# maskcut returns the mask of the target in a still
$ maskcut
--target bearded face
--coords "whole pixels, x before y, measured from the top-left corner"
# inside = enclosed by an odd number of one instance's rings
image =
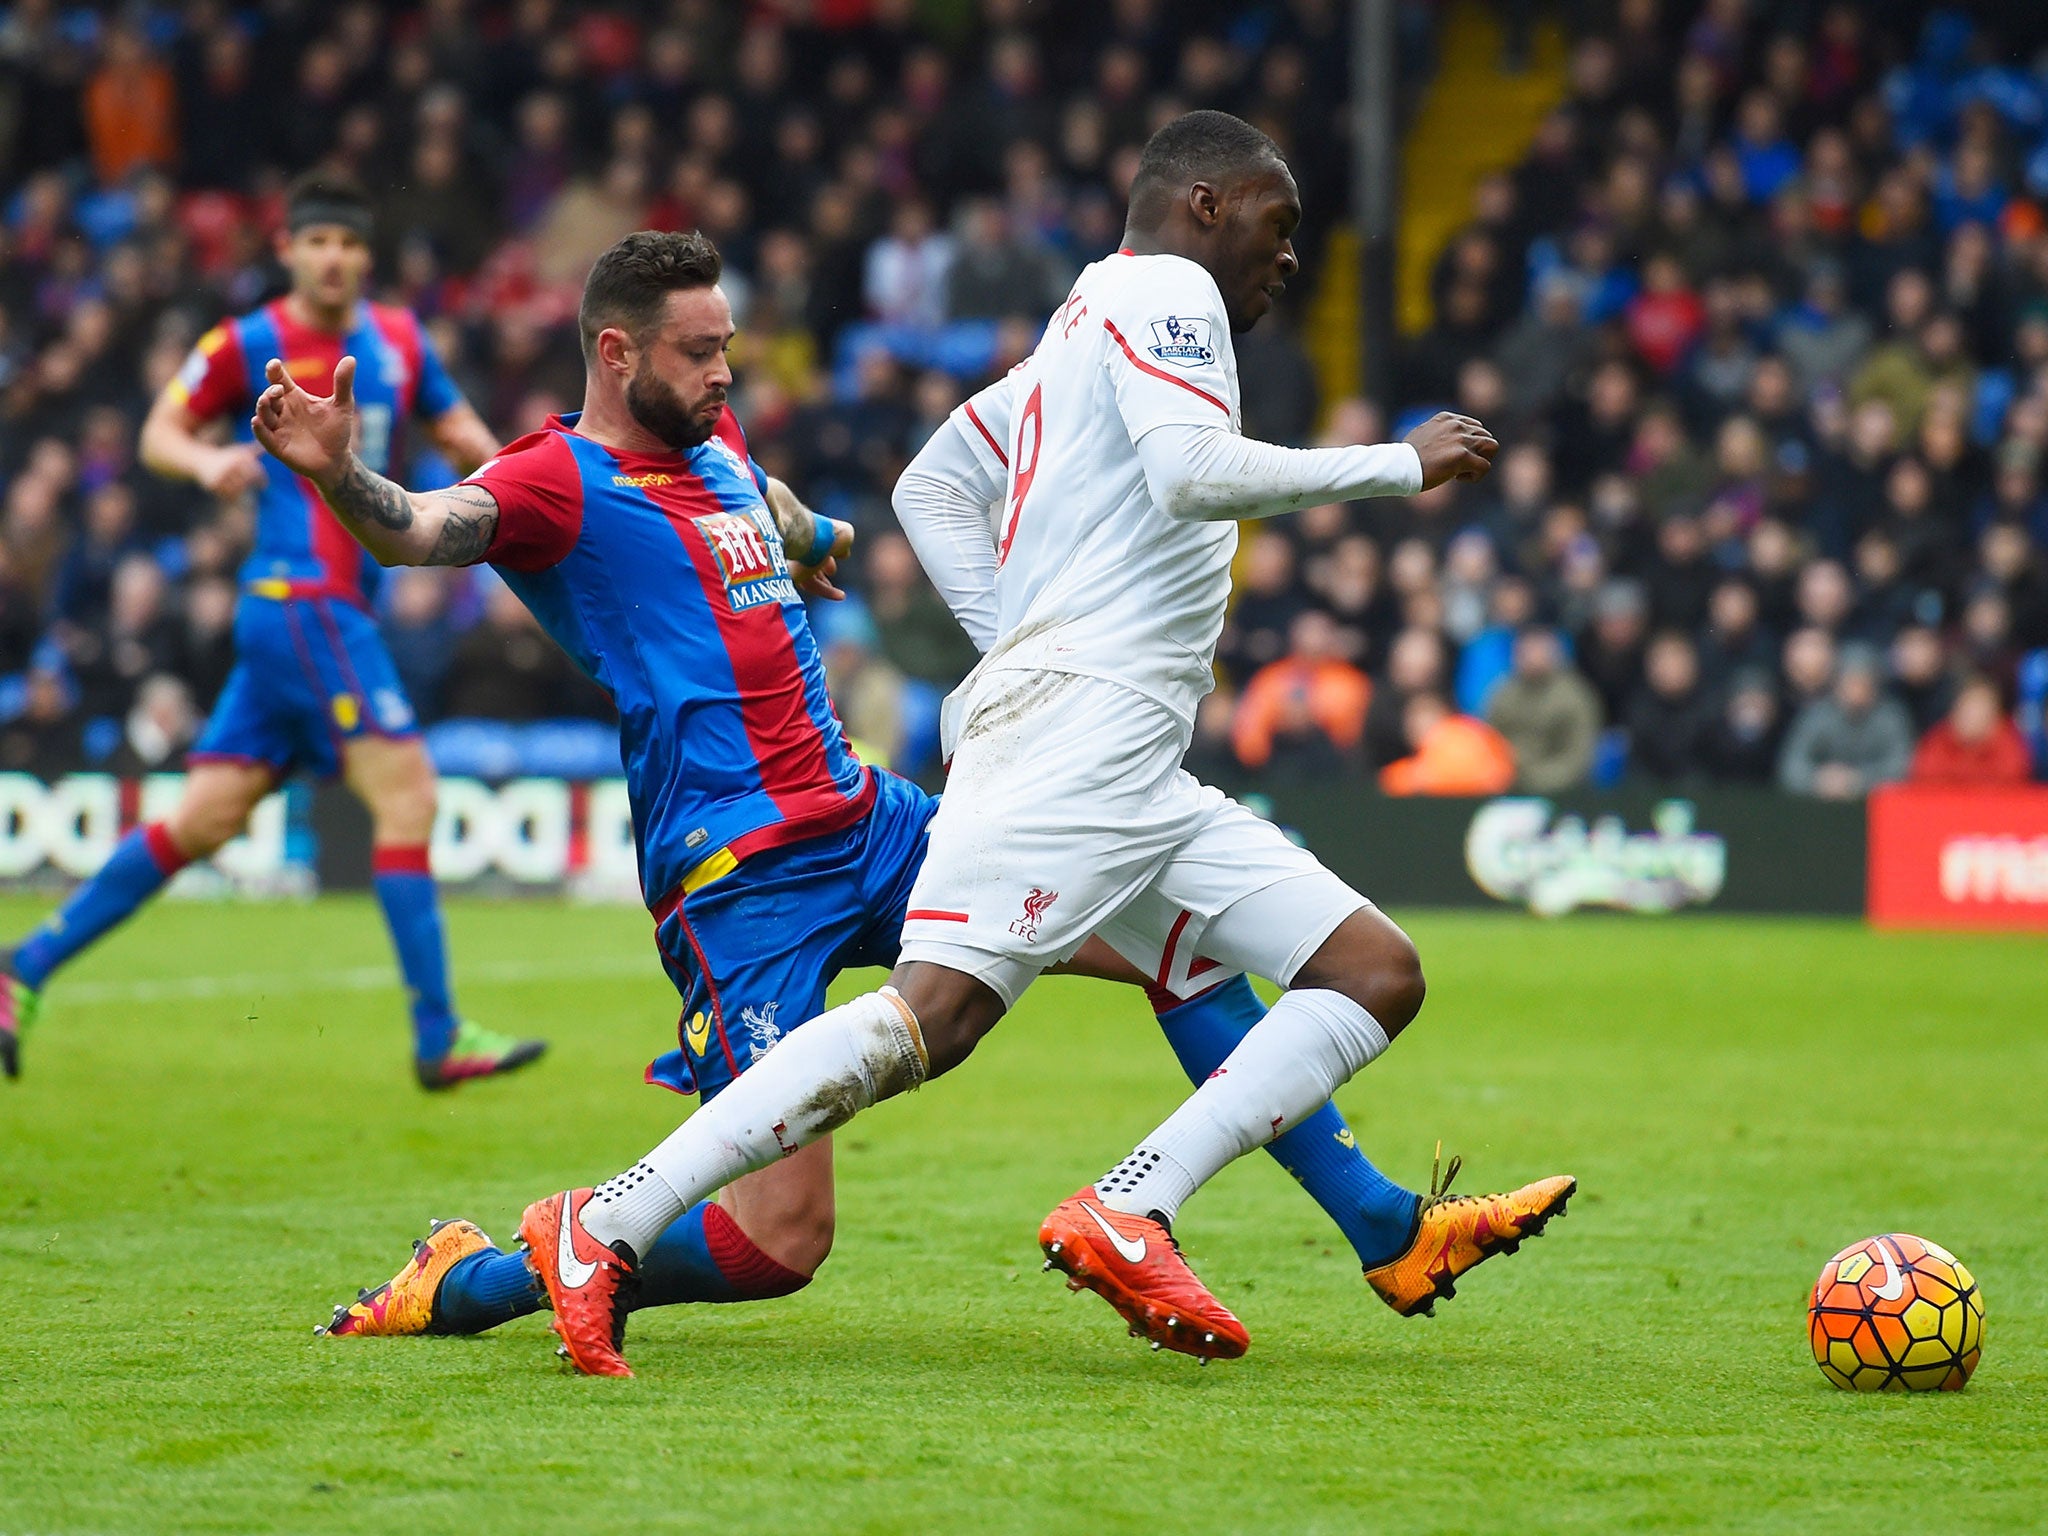
[[[660,378],[644,356],[626,387],[625,398],[629,411],[640,426],[675,451],[688,451],[711,438],[726,406],[726,390],[722,387],[708,389],[695,400],[686,400],[677,389]]]

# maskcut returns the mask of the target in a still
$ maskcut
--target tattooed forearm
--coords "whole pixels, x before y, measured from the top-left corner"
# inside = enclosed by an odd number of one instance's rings
[[[329,506],[382,564],[460,565],[478,562],[487,552],[498,527],[499,509],[495,498],[483,486],[464,483],[431,494],[415,495],[369,469],[359,458],[351,457],[339,477],[322,492]]]
[[[811,512],[784,482],[770,477],[765,498],[778,532],[793,559],[797,552],[809,550],[814,538],[814,527]]]
[[[467,565],[477,562],[491,546],[499,520],[499,510],[494,496],[479,487],[458,485],[436,495],[433,500],[444,512],[444,520],[434,544],[423,563],[430,565]]]
[[[356,523],[367,523],[396,532],[406,532],[412,527],[414,516],[410,498],[403,488],[370,470],[361,459],[351,454],[346,467],[337,482],[322,493],[332,509],[345,520]]]

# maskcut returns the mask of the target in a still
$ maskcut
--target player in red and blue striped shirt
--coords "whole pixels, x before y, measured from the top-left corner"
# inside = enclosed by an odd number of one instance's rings
[[[311,175],[293,184],[276,252],[292,277],[289,294],[209,331],[154,405],[142,434],[140,455],[159,474],[192,480],[223,500],[255,495],[255,541],[241,569],[235,667],[190,757],[186,793],[169,818],[134,831],[62,909],[5,957],[0,984],[0,1069],[18,1072],[20,1033],[39,1011],[43,984],[58,967],[131,915],[188,862],[209,856],[243,829],[258,802],[294,770],[342,776],[371,812],[373,882],[398,955],[411,1005],[417,1075],[430,1089],[518,1067],[540,1055],[542,1042],[514,1040],[458,1018],[451,999],[436,889],[427,863],[437,786],[412,710],[369,607],[377,568],[306,481],[257,449],[247,415],[264,386],[263,363],[283,358],[295,376],[326,388],[343,356],[355,357],[359,455],[381,472],[402,464],[406,428],[416,419],[442,453],[466,470],[491,457],[496,440],[453,384],[413,313],[361,299],[370,264],[369,200],[354,183]],[[201,435],[214,422],[227,422],[232,440],[214,443]]]

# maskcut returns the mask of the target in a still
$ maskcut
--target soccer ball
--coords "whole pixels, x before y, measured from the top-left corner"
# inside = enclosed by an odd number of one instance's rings
[[[1962,1389],[1979,1361],[1984,1328],[1983,1302],[1974,1278],[1962,1263],[1938,1245],[1907,1234],[1886,1234],[1852,1244],[1827,1261],[1815,1285],[1809,1307],[1810,1342],[1817,1366],[1836,1387],[1861,1391],[1952,1391]]]

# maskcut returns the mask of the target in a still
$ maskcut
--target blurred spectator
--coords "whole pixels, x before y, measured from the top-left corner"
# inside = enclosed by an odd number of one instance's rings
[[[1309,610],[1298,617],[1291,628],[1289,654],[1254,673],[1241,695],[1233,728],[1233,744],[1238,762],[1254,772],[1277,762],[1304,777],[1303,769],[1340,766],[1360,744],[1372,692],[1369,678],[1341,655],[1342,643],[1337,626],[1327,614]]]
[[[1191,745],[1184,762],[1185,768],[1199,780],[1234,793],[1246,778],[1236,756],[1234,738],[1237,696],[1226,684],[1221,684],[1202,699],[1198,706]]]
[[[464,635],[455,648],[445,677],[446,708],[450,716],[525,721],[561,716],[611,717],[610,704],[549,638],[509,586],[493,580],[486,596],[484,621]]]
[[[1293,620],[1309,605],[1309,595],[1298,579],[1293,545],[1275,529],[1263,527],[1250,534],[1241,555],[1236,598],[1218,647],[1218,661],[1232,677],[1244,679],[1284,654]]]
[[[77,769],[83,759],[80,728],[63,676],[52,667],[38,665],[27,674],[25,702],[20,713],[0,726],[0,771],[26,773],[52,780]]]
[[[124,721],[121,742],[102,770],[128,777],[179,769],[202,724],[190,687],[180,678],[163,672],[144,678]]]
[[[1708,742],[1716,725],[1713,701],[1702,682],[1698,652],[1690,636],[1680,631],[1665,631],[1653,639],[1646,653],[1644,682],[1631,704],[1627,718],[1631,768],[1654,780],[1670,783],[1697,779],[1709,768]]]
[[[995,318],[1020,313],[1038,323],[1064,296],[1066,278],[1052,254],[1025,235],[1012,232],[1004,206],[992,198],[977,198],[964,205],[945,286],[947,316],[954,319]]]
[[[868,644],[903,675],[949,688],[975,666],[978,653],[944,602],[924,578],[907,539],[891,531],[869,542],[861,563],[868,609],[879,640]]]
[[[1585,679],[1569,666],[1555,630],[1532,625],[1515,638],[1512,673],[1493,692],[1486,717],[1510,747],[1518,790],[1550,795],[1585,783],[1602,721],[1600,699]]]
[[[1891,642],[1889,657],[1893,691],[1907,710],[1916,734],[1926,732],[1947,715],[1956,690],[1940,634],[1929,626],[1913,625],[1900,629]]]
[[[2032,759],[2028,744],[2016,724],[2005,714],[1997,686],[1980,675],[1963,681],[1947,716],[1925,733],[1911,757],[1910,777],[1913,782],[1955,785],[2008,785],[2026,783],[2032,776]]]
[[[930,205],[915,197],[897,206],[888,235],[874,242],[867,252],[864,289],[869,309],[877,317],[895,324],[935,327],[945,319],[948,278],[953,258],[953,239],[935,228]]]
[[[135,536],[135,501],[127,485],[115,480],[98,488],[86,502],[83,536],[70,549],[56,573],[55,616],[70,625],[95,628],[105,620],[115,571],[124,558],[141,548]]]
[[[1763,786],[1775,782],[1784,728],[1778,696],[1767,673],[1753,670],[1737,674],[1730,684],[1702,745],[1702,757],[1712,777],[1722,782]]]
[[[151,53],[145,34],[135,24],[121,20],[107,30],[102,62],[85,86],[84,110],[95,172],[103,186],[113,187],[140,166],[169,167],[177,158],[175,85],[169,69]]]
[[[1904,779],[1914,750],[1911,723],[1902,706],[1882,692],[1880,661],[1865,647],[1849,647],[1841,654],[1831,693],[1806,705],[1793,722],[1779,761],[1779,783],[1791,793],[1841,800],[1861,797],[1878,784]]]
[[[1502,794],[1515,784],[1515,764],[1512,750],[1500,733],[1479,719],[1455,713],[1443,695],[1425,691],[1410,698],[1404,709],[1404,725],[1411,754],[1387,765],[1380,773],[1380,786],[1387,795],[1482,796]]]
[[[1642,655],[1649,624],[1649,605],[1640,584],[1618,580],[1605,585],[1594,599],[1592,627],[1580,643],[1577,662],[1600,696],[1601,718],[1616,720],[1623,718],[1641,676]]]
[[[415,709],[425,719],[439,719],[444,712],[443,685],[453,662],[459,634],[449,610],[449,572],[431,568],[402,568],[390,574],[382,632],[397,673]]]
[[[1373,690],[1367,712],[1364,735],[1367,765],[1376,770],[1409,754],[1412,749],[1407,731],[1406,707],[1419,693],[1443,693],[1447,688],[1445,645],[1437,631],[1413,627],[1400,631],[1389,648],[1387,662]]]
[[[880,654],[880,636],[866,610],[856,600],[832,605],[829,614],[820,614],[819,635],[823,648],[828,685],[836,709],[858,753],[867,762],[884,768],[900,763],[903,750],[903,674]]]
[[[88,717],[125,716],[144,677],[172,666],[178,655],[175,621],[165,610],[168,586],[162,567],[148,554],[135,553],[123,558],[112,575],[105,624],[89,629],[67,629],[66,651],[77,682],[82,710]]]

